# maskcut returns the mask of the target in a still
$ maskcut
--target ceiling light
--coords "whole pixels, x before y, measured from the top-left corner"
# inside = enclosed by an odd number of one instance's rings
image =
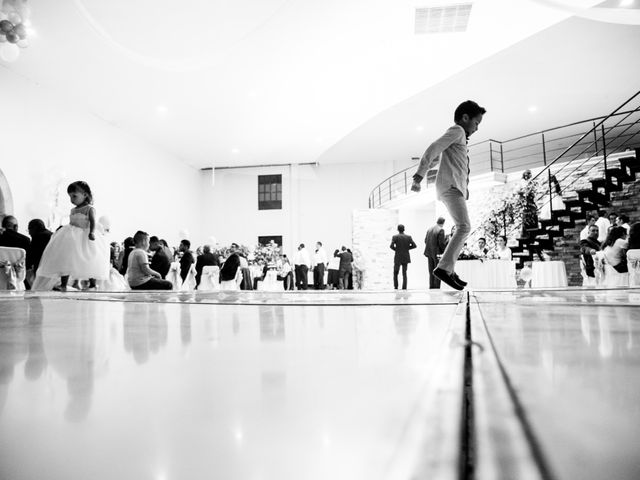
[[[533,105],[528,107],[528,111],[531,113],[533,113],[537,111],[537,106]]]
[[[237,154],[239,153],[239,149],[237,148],[233,148],[231,151],[232,154]]]
[[[423,126],[417,126],[416,129],[416,131],[421,132],[425,129],[424,128]]]
[[[156,108],[156,112],[160,115],[164,115],[168,113],[168,108],[164,105],[158,105]]]
[[[633,5],[634,1],[635,0],[621,0],[620,2],[620,6],[625,7]]]

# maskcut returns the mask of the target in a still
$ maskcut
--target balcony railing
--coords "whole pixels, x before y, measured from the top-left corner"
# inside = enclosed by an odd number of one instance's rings
[[[640,144],[640,110],[635,108],[622,112],[617,112],[607,116],[593,118],[504,141],[490,139],[469,146],[470,169],[473,175],[491,172],[508,173],[548,166],[553,163],[559,164],[569,161],[568,149],[572,153],[571,158],[591,158],[595,156],[611,154],[623,148],[637,148]],[[369,197],[369,208],[379,208],[394,200],[410,193],[413,174],[417,168],[416,164],[392,175],[373,188]],[[427,175],[427,189],[435,180],[436,169],[429,171]]]

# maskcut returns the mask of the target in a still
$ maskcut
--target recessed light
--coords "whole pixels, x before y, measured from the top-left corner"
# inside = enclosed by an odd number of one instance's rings
[[[417,126],[416,129],[416,131],[421,132],[425,129],[424,128],[423,126]]]
[[[156,112],[161,115],[167,114],[168,112],[168,108],[164,105],[158,105],[156,108]]]
[[[635,0],[621,0],[619,5],[625,7],[633,5],[634,1]]]
[[[537,111],[537,106],[533,105],[528,107],[528,111],[531,113],[533,113]]]
[[[239,153],[239,149],[237,148],[233,148],[231,151],[232,154],[237,154]]]

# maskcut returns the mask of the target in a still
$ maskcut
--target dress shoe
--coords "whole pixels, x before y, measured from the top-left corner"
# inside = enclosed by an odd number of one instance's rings
[[[464,286],[459,283],[455,280],[453,276],[444,270],[439,268],[433,269],[433,275],[435,276],[455,290],[463,290]]]
[[[464,287],[467,286],[468,283],[467,282],[460,279],[456,272],[453,272],[451,275],[456,282],[457,282]]]

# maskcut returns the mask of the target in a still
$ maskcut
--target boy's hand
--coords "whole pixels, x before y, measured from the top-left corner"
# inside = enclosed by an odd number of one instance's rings
[[[95,236],[93,232],[89,233],[88,236],[89,240],[95,241],[93,240],[95,240]]]
[[[419,192],[421,191],[421,187],[420,182],[418,182],[415,180],[414,180],[411,187],[411,191],[415,192]]]

